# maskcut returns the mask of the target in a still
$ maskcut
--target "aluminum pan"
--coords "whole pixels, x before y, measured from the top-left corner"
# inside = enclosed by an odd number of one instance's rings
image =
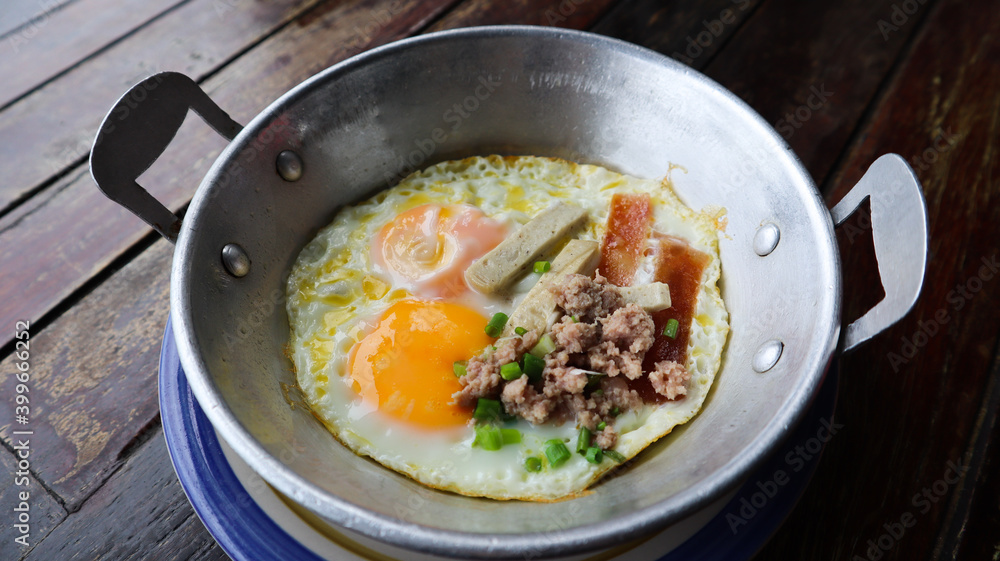
[[[623,42],[582,32],[513,26],[464,29],[409,39],[364,53],[326,70],[287,93],[249,123],[213,165],[194,198],[180,234],[172,272],[171,305],[181,359],[193,391],[214,426],[239,455],[278,490],[332,522],[397,545],[445,555],[493,558],[563,554],[610,545],[657,530],[707,504],[735,485],[787,435],[816,392],[839,337],[840,266],[829,213],[800,162],[770,126],[739,99],[704,76],[658,54]],[[453,126],[447,111],[475,94],[483,79],[499,85],[418,163],[491,152],[561,156],[603,164],[623,172],[646,177],[662,177],[672,162],[686,167],[687,174],[673,174],[679,195],[693,208],[715,204],[728,208],[729,226],[721,243],[724,297],[731,314],[732,334],[715,387],[699,417],[646,450],[625,473],[601,484],[588,497],[551,504],[488,501],[433,491],[357,456],[340,446],[295,400],[291,367],[280,351],[288,336],[282,292],[288,269],[300,249],[338,208],[383,188],[435,129]],[[222,269],[218,251],[227,242],[241,243],[253,260],[250,276],[235,280]],[[772,371],[757,375],[749,361],[759,344],[775,337],[785,342],[784,355]],[[302,181],[283,182],[273,171],[277,152],[295,148],[307,163]],[[763,221],[779,225],[782,239],[773,254],[761,259],[751,249],[753,234]]]

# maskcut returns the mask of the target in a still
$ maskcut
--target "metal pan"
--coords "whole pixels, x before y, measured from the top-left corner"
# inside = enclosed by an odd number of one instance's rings
[[[181,360],[192,390],[217,431],[250,466],[281,493],[333,523],[406,548],[452,556],[488,558],[549,556],[596,549],[647,534],[693,513],[735,486],[784,439],[812,400],[836,351],[855,347],[903,317],[919,294],[926,264],[927,217],[919,182],[901,157],[881,156],[831,214],[795,155],[772,127],[734,95],[704,76],[668,58],[627,43],[587,33],[529,27],[485,27],[431,34],[378,48],[331,67],[288,92],[241,128],[189,79],[175,72],[155,75],[124,94],[105,119],[91,155],[92,174],[102,190],[177,244],[171,274],[171,311]],[[673,163],[684,169],[672,175],[679,195],[692,208],[725,207],[729,223],[721,242],[723,296],[731,315],[731,334],[714,388],[698,417],[642,453],[625,471],[597,485],[588,496],[550,504],[481,500],[432,490],[356,455],[338,443],[304,406],[283,348],[289,336],[283,293],[287,274],[300,249],[344,205],[372,196],[409,172],[442,160],[489,153],[542,155],[598,164],[639,177],[662,178]],[[182,222],[134,182],[170,141],[190,108],[231,141],[201,183]],[[841,272],[834,229],[866,199],[870,201],[874,242],[886,299],[841,331]]]

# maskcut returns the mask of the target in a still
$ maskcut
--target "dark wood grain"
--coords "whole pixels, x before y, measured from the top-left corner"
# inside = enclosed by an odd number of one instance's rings
[[[982,452],[984,461],[975,484],[971,491],[967,511],[956,511],[954,518],[955,536],[944,535],[941,545],[941,557],[966,560],[989,559],[996,558],[1000,549],[1000,468],[1000,420],[998,416],[998,406],[986,413],[992,416],[993,427],[988,438],[988,443]],[[994,368],[993,375],[994,383],[1000,385],[1000,373]]]
[[[34,447],[40,443],[33,435],[19,435],[14,442],[17,450],[0,449],[0,472],[11,479],[4,481],[4,489],[0,496],[0,513],[4,518],[0,532],[0,552],[4,552],[5,558],[17,557],[19,553],[25,552],[42,540],[49,532],[65,518],[67,512],[51,494],[30,473],[33,468],[37,468],[39,459],[34,453]],[[29,465],[27,470],[23,470],[24,465],[19,466],[18,462],[26,460]],[[27,515],[26,523],[21,519],[22,513]],[[31,430],[31,426],[19,428]]]
[[[173,246],[161,240],[95,290],[48,328],[32,334],[32,411],[31,426],[35,433],[32,452],[34,472],[59,496],[70,511],[74,510],[125,460],[119,455],[143,428],[155,422],[158,412],[156,377],[159,351],[168,306],[169,274]],[[13,402],[0,399],[0,419],[14,419]],[[16,380],[7,376],[0,381],[0,393],[12,396]],[[18,426],[0,425],[0,436],[8,445],[18,439],[10,433]],[[14,356],[0,363],[0,371],[13,372]]]
[[[744,99],[786,139],[814,177],[822,180],[843,150],[851,134],[922,14],[911,16],[909,24],[884,34],[877,21],[890,17],[896,0],[827,2],[822,1],[774,0],[762,3],[749,0],[722,0],[664,4],[650,0],[621,3],[593,31],[617,37],[657,50],[702,71]]]
[[[657,51],[697,69],[703,69],[761,4],[761,0],[688,0],[666,3],[656,0],[634,0],[620,3],[594,27],[592,31],[622,39]]]
[[[140,447],[124,466],[109,479],[79,511],[70,515],[23,558],[42,561],[62,560],[131,559],[183,560],[194,559],[228,559],[197,517],[182,490],[169,460],[162,432],[157,428],[151,438]]]
[[[41,476],[74,508],[121,462],[118,455],[138,430],[152,421],[156,413],[155,392],[142,391],[152,386],[168,287],[169,246],[160,242],[93,292],[39,336],[38,345],[44,349],[42,362],[34,366],[54,387],[39,387],[47,415],[39,421],[45,434],[47,456]],[[148,231],[139,221],[103,198],[82,171],[68,181],[66,186],[34,198],[21,212],[7,216],[8,233],[29,232],[47,246],[46,253],[60,261],[80,262],[81,254],[72,254],[71,247],[92,249],[107,239],[120,253]],[[350,44],[355,28],[369,22],[374,4],[353,11],[353,19],[343,12],[332,12],[306,26],[290,28],[289,37],[275,36],[273,49],[258,57],[250,54],[219,75],[214,97],[235,102],[227,106],[236,116],[267,103],[269,99],[248,99],[239,82],[226,82],[228,72],[247,79],[250,66],[281,58],[282,53],[299,48],[306,42],[318,43],[317,33],[327,33],[329,46]],[[71,274],[80,283],[95,273],[96,267],[53,269],[43,262],[25,278],[34,277],[32,295],[49,285],[56,289]],[[337,61],[324,58],[320,62],[299,56],[298,77],[264,76],[257,83],[258,96],[277,95],[313,66]],[[157,179],[173,187],[175,206],[187,201],[196,178],[178,182],[175,171],[165,167],[160,175],[152,174],[150,184],[161,185]],[[195,161],[213,133],[200,129],[188,136],[183,129],[177,138],[202,138],[193,145],[182,141],[182,154]],[[50,214],[54,210],[66,215],[77,214],[83,218],[69,229],[79,226],[84,239],[68,237],[53,239],[68,230],[66,222]],[[405,20],[384,28],[386,34],[397,35],[419,27],[420,19]],[[336,31],[326,31],[326,17],[341,22]],[[21,253],[23,266],[29,266],[30,248]],[[348,51],[332,54],[330,49],[320,51],[331,57],[345,57]],[[95,356],[86,362],[80,348]],[[132,229],[131,237],[122,239],[123,230]],[[95,342],[92,336],[96,329],[103,335]],[[114,398],[123,394],[131,396],[126,402]],[[128,289],[135,286],[144,286],[143,292]],[[206,165],[212,158],[200,155]]]
[[[900,29],[885,34],[879,27],[879,20],[890,19],[898,0],[852,0],[839,2],[787,0],[771,0],[760,7],[749,24],[740,29],[727,47],[727,56],[720,56],[706,68],[706,73],[745,100],[783,135],[817,182],[826,177],[890,67],[923,15],[919,9]]]
[[[45,3],[23,2],[6,2],[0,5],[0,37],[5,39],[19,31],[25,31],[33,23],[37,24],[58,11],[73,0],[53,0]]]
[[[52,186],[0,219],[0,268],[7,276],[0,288],[0,299],[8,303],[0,311],[0,323],[41,317],[149,232],[144,223],[105,197],[93,183],[86,168],[80,165]],[[330,4],[311,16],[284,28],[213,76],[204,86],[216,102],[240,122],[246,122],[288,89],[322,69],[360,51],[413,33],[448,5],[448,1],[399,3],[395,0],[372,0],[352,3]],[[186,122],[167,151],[141,178],[142,185],[169,208],[177,209],[187,203],[206,171],[226,143],[195,116]],[[398,7],[384,23],[372,24],[392,6]],[[13,333],[0,332],[0,347],[10,342]],[[108,107],[125,89],[105,98]],[[23,291],[29,283],[33,289]]]
[[[160,59],[197,69],[212,97],[243,122],[292,85],[346,56],[418,31],[490,23],[528,23],[590,29],[650,47],[704,71],[739,94],[782,132],[834,203],[880,153],[897,151],[913,163],[925,186],[931,213],[931,260],[922,301],[904,321],[843,360],[837,420],[845,426],[830,443],[806,496],[757,559],[867,560],[868,540],[878,541],[908,512],[916,522],[882,554],[881,560],[996,559],[1000,549],[1000,323],[1000,274],[987,280],[966,300],[955,287],[979,275],[983,258],[1000,257],[997,144],[1000,139],[1000,13],[986,0],[795,2],[788,0],[725,0],[658,2],[648,0],[438,1],[434,3],[324,0],[284,27],[266,19],[291,5],[233,0],[188,0],[184,7],[200,4],[202,30],[219,13],[262,18],[252,41],[208,63],[184,59],[206,52],[198,42],[215,38],[161,35],[131,69],[135,79],[162,68]],[[169,245],[149,242],[149,228],[96,192],[85,166],[59,166],[48,142],[63,150],[88,147],[93,132],[73,115],[46,121],[29,150],[20,149],[21,135],[2,139],[9,180],[24,162],[38,182],[23,188],[32,195],[0,217],[0,326],[19,318],[38,319],[36,369],[38,411],[32,469],[37,473],[38,544],[28,559],[227,559],[189,507],[166,456],[156,410],[155,367],[166,309]],[[174,209],[182,208],[224,143],[194,117],[142,182]],[[177,8],[0,113],[0,129],[21,117],[21,109],[67,115],[63,96],[49,96],[35,106],[22,104],[92,64],[94,75],[62,93],[102,113],[127,86],[120,68],[98,62],[181,11]],[[881,297],[868,227],[856,216],[860,236],[839,231],[845,272],[845,318],[855,317]],[[949,476],[949,461],[971,468],[923,513],[912,497]],[[0,398],[0,466],[9,471],[12,403]],[[787,116],[807,104],[816,87],[833,93],[797,127]],[[901,363],[909,342],[943,310],[948,318]],[[0,558],[16,558],[23,550],[8,547],[6,520],[0,538]],[[106,5],[109,0],[76,0],[53,12],[51,18],[80,5]],[[104,74],[120,83],[91,97]],[[0,348],[10,349],[10,334],[0,329]],[[10,512],[8,491],[0,495],[0,510]],[[722,22],[724,9],[735,9],[733,23]],[[8,378],[2,378],[0,393],[11,395]],[[10,48],[0,36],[0,53]],[[11,371],[9,356],[0,371]]]
[[[551,26],[575,29],[585,29],[594,23],[614,2],[613,0],[517,0],[513,1],[497,0],[470,0],[460,4],[427,30],[434,31],[474,25],[494,25],[517,24]]]
[[[77,169],[0,220],[0,243],[12,249],[0,255],[0,268],[10,272],[9,283],[0,287],[0,296],[18,294],[18,298],[10,298],[11,306],[0,310],[0,323],[9,317],[37,319],[85,283],[149,231],[146,225],[101,195],[83,168]],[[238,120],[247,121],[280,94],[308,76],[359,51],[410,34],[449,5],[444,1],[433,5],[384,1],[342,5],[300,20],[241,57],[205,84],[213,99]],[[174,142],[175,146],[143,176],[143,185],[170,208],[183,207],[222,146],[215,134],[196,121],[191,127],[186,124]],[[390,6],[401,6],[385,24],[379,23]],[[22,295],[18,283],[31,281],[34,289]],[[537,15],[551,8],[543,5],[530,8]],[[9,335],[0,333],[0,346],[10,342]],[[50,263],[34,259],[39,254],[49,255]],[[463,24],[478,23],[464,16]],[[254,83],[254,89],[244,88],[245,83]],[[571,20],[585,25],[584,19]],[[366,35],[368,29],[378,32]],[[51,261],[61,265],[53,268]]]
[[[4,106],[57,75],[172,7],[186,0],[78,0],[44,18],[26,28],[3,39],[0,46],[0,106]]]
[[[1000,75],[997,65],[1000,49],[995,32],[1000,16],[989,2],[945,1],[930,10],[925,25],[830,182],[829,201],[837,201],[855,182],[873,159],[884,152],[897,152],[912,162],[924,188],[931,218],[929,272],[920,301],[904,320],[843,361],[837,417],[847,428],[831,442],[813,483],[788,523],[761,555],[760,559],[862,559],[882,553],[882,559],[932,559],[941,532],[953,526],[951,516],[968,516],[949,507],[964,493],[987,493],[997,485],[984,474],[969,473],[958,483],[940,483],[970,461],[969,446],[982,428],[975,423],[982,409],[1000,334],[1000,274],[983,264],[1000,257],[1000,196],[996,183],[1000,165],[997,159]],[[873,264],[848,247],[844,251],[845,278],[871,278]],[[857,317],[864,292],[877,289],[863,281],[845,301],[845,316]],[[886,535],[908,513],[915,524],[898,539]],[[934,500],[916,498],[927,488],[934,494]],[[996,495],[981,497],[996,507]],[[981,542],[968,551],[983,551]],[[986,479],[977,490],[976,479]]]
[[[224,0],[193,0],[152,23],[141,33],[129,37],[5,109],[0,124],[0,145],[4,145],[5,159],[19,164],[5,168],[5,179],[0,185],[0,210],[4,209],[70,165],[77,163],[88,154],[99,124],[116,99],[130,87],[151,74],[165,70],[184,72],[197,80],[202,78],[318,1],[281,0],[250,4],[228,3]]]
[[[34,393],[46,413],[36,420],[41,442],[39,476],[64,499],[70,511],[78,507],[124,459],[120,455],[138,433],[157,416],[155,373],[167,301],[171,246],[160,241],[96,289],[35,338],[40,357],[33,366],[40,381]],[[233,99],[237,116],[258,109],[292,85],[287,82],[303,80],[315,65],[326,65],[347,56],[355,25],[364,25],[381,4],[373,3],[329,12],[303,26],[297,25],[263,45],[264,52],[246,56],[226,69],[243,78],[258,77],[252,95],[238,82],[227,82],[226,74],[219,75],[215,92],[222,99]],[[54,236],[66,231],[66,224],[43,217],[64,200],[83,219],[74,223],[84,230],[105,225],[99,234],[122,251],[147,232],[146,227],[102,197],[82,171],[68,183],[73,188],[53,190],[53,199],[35,198],[24,216],[10,216],[13,232],[28,225],[39,225]],[[207,167],[212,158],[195,152],[200,148],[221,149],[213,133],[196,126],[178,133],[186,157]],[[301,57],[282,74],[270,68],[271,61],[283,59],[282,54],[309,44],[319,47],[324,39],[327,43],[316,58]],[[427,13],[400,12],[396,21],[379,31],[391,37],[418,29]],[[74,256],[71,248],[92,248],[99,238],[85,234],[85,239],[65,239],[64,253],[53,253],[51,239],[46,253],[56,261]],[[50,285],[51,261],[35,270],[34,289]],[[175,181],[175,206],[189,198],[194,179],[187,183]],[[165,166],[151,178],[167,184],[177,176]],[[134,221],[132,237],[122,244],[120,227]],[[65,267],[62,272],[77,275],[81,281],[94,272]],[[11,403],[0,401],[0,413],[12,418]],[[193,148],[182,140],[201,136],[201,143]],[[374,35],[371,40],[387,42],[385,35]],[[106,210],[120,214],[121,222],[108,222],[115,213]],[[0,436],[9,437],[9,428],[0,427]],[[265,74],[252,74],[250,66],[257,66]],[[328,24],[335,19],[341,26],[331,30]],[[2,380],[0,387],[5,389],[10,379]],[[22,263],[29,263],[27,252]]]

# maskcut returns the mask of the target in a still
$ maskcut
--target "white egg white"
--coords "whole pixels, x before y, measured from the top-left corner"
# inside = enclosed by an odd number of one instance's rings
[[[553,500],[577,494],[617,464],[608,458],[596,466],[575,453],[564,465],[554,468],[545,461],[544,442],[557,437],[574,450],[577,428],[572,424],[534,426],[520,419],[515,426],[523,435],[522,442],[491,452],[472,445],[474,433],[472,425],[443,430],[416,428],[379,412],[361,400],[352,388],[346,370],[349,351],[383,310],[398,300],[416,296],[374,273],[368,246],[381,228],[402,212],[426,203],[474,205],[488,216],[508,224],[512,232],[556,201],[568,201],[587,209],[591,218],[579,238],[602,240],[611,198],[616,193],[650,193],[653,202],[655,231],[685,239],[695,248],[712,257],[702,276],[685,365],[692,376],[685,398],[626,413],[615,421],[619,436],[615,450],[629,459],[677,426],[690,420],[702,406],[720,364],[728,330],[728,316],[717,286],[721,273],[716,224],[710,216],[694,212],[681,203],[667,181],[643,179],[618,174],[600,167],[546,158],[488,156],[441,163],[407,177],[400,184],[363,202],[345,209],[303,249],[289,277],[287,308],[291,329],[289,348],[299,384],[314,412],[344,445],[427,485],[468,495],[505,499]],[[509,313],[517,300],[472,295],[459,302],[478,310],[487,318],[498,310]],[[523,462],[529,455],[544,459],[542,471],[529,474]],[[517,285],[522,294],[532,286],[531,274]]]

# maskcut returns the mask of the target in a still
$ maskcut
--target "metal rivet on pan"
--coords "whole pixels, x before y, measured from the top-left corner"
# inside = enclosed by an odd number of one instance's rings
[[[296,181],[301,178],[303,171],[303,163],[298,154],[290,150],[284,150],[278,154],[276,162],[276,167],[280,176],[287,181],[292,182]]]
[[[763,344],[757,351],[752,360],[752,366],[755,371],[759,373],[763,373],[771,369],[778,362],[783,350],[783,343],[778,340],[772,340]]]
[[[246,252],[238,244],[231,243],[224,246],[222,253],[222,260],[225,267],[229,273],[238,278],[245,276],[249,273],[251,262]]]
[[[780,237],[780,230],[774,223],[768,223],[761,226],[756,233],[753,242],[753,250],[760,256],[765,256],[771,253],[778,244]]]

